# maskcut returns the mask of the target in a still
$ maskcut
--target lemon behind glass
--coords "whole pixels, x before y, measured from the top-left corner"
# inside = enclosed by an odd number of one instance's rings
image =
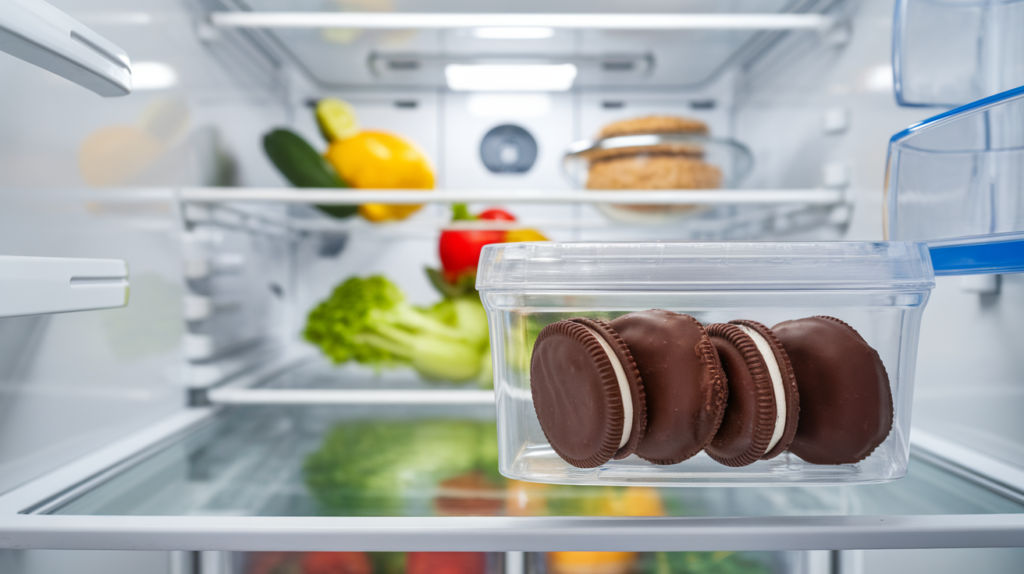
[[[362,131],[348,138],[332,141],[324,156],[351,187],[367,189],[434,189],[434,173],[430,162],[423,151],[412,142],[393,134],[376,131]],[[420,209],[422,205],[400,205],[366,204],[360,207],[360,215],[371,221],[401,220]]]

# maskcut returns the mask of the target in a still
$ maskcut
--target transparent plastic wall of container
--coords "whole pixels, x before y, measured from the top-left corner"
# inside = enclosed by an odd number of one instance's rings
[[[477,285],[489,317],[496,390],[500,472],[513,479],[547,483],[672,486],[842,484],[885,482],[903,477],[907,470],[912,393],[920,317],[934,283],[927,248],[917,243],[665,243],[530,243],[489,245],[482,252]],[[659,309],[690,315],[705,326],[740,319],[754,320],[770,328],[784,321],[820,316],[838,318],[858,333],[883,363],[888,387],[881,394],[892,396],[893,422],[881,442],[860,461],[841,464],[810,464],[789,451],[736,468],[717,463],[705,450],[677,464],[653,464],[634,455],[590,468],[579,468],[563,460],[550,445],[534,406],[533,353],[538,334],[548,325],[571,317],[612,320],[629,312]],[[862,412],[845,399],[828,407],[799,401],[799,423]],[[576,375],[558,379],[557,387],[574,401],[589,401]],[[727,409],[744,401],[731,385]],[[590,421],[575,411],[565,413],[565,420]],[[646,405],[666,398],[647,390]],[[701,384],[684,378],[666,388]],[[650,334],[678,341],[675,331]],[[874,378],[862,386],[876,388],[887,383]],[[678,354],[694,354],[695,347],[679,347]],[[867,425],[857,415],[855,425]],[[795,384],[803,386],[798,372]]]
[[[893,46],[893,61],[896,97],[901,106],[957,106],[1019,86],[1024,84],[1024,0],[898,0],[896,4]]]
[[[967,105],[933,117],[896,134],[890,141],[887,171],[886,227],[888,240],[921,241],[928,243],[936,275],[1019,272],[1024,270],[1024,86]],[[1023,27],[1017,32],[1024,36]]]

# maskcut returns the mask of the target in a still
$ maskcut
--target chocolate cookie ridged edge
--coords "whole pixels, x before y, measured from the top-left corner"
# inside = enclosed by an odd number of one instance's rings
[[[678,314],[690,320],[700,329],[701,339],[693,349],[702,365],[711,373],[711,385],[714,397],[714,404],[708,405],[718,413],[714,417],[715,422],[706,440],[691,453],[676,459],[657,459],[647,458],[637,454],[642,459],[657,465],[671,465],[680,463],[691,458],[706,448],[714,438],[724,417],[728,402],[728,386],[723,368],[717,353],[706,329],[698,320],[688,314]]]
[[[709,325],[707,329],[710,336],[724,339],[735,347],[747,365],[755,384],[757,412],[751,444],[745,452],[733,458],[721,458],[707,451],[708,455],[717,462],[726,466],[735,467],[746,466],[755,462],[763,456],[770,442],[775,427],[775,403],[773,387],[769,374],[760,353],[752,339],[735,325],[723,323]]]
[[[735,320],[729,322],[733,324],[742,325],[755,330],[765,338],[773,352],[782,374],[787,412],[784,431],[778,442],[772,450],[762,456],[761,460],[769,460],[784,452],[795,437],[798,425],[800,408],[798,387],[796,381],[796,377],[787,353],[781,343],[767,325],[751,320]]]
[[[887,403],[889,416],[888,421],[888,430],[877,443],[871,446],[869,451],[861,458],[853,462],[840,464],[855,464],[861,462],[870,456],[888,437],[892,433],[892,429],[894,424],[894,400],[892,395],[891,384],[887,370],[876,349],[869,344],[867,342],[859,332],[850,325],[842,320],[831,316],[818,315],[813,317],[835,322],[849,329],[857,338],[861,340],[874,356],[885,377],[885,381],[888,392],[884,393]]]
[[[613,460],[624,459],[635,452],[646,431],[647,418],[646,409],[646,394],[638,368],[630,350],[621,337],[608,322],[600,319],[577,318],[569,320],[588,327],[603,337],[616,354],[623,368],[630,390],[633,407],[633,419],[631,428],[630,437],[625,445],[614,454]]]
[[[605,390],[604,398],[609,410],[610,420],[621,420],[624,416],[624,407],[621,402],[621,397],[616,376],[611,361],[598,341],[593,338],[599,336],[593,333],[584,326],[571,320],[562,320],[544,327],[534,345],[534,351],[531,357],[531,395],[536,406],[537,401],[535,377],[533,370],[536,352],[546,338],[554,334],[565,336],[575,340],[595,362]],[[595,454],[581,459],[569,456],[560,449],[538,414],[541,429],[549,444],[558,456],[573,466],[580,468],[595,468],[611,460],[618,449],[621,432],[606,431],[602,444]]]

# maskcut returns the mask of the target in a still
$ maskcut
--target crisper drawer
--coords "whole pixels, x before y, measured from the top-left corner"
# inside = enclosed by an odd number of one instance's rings
[[[419,404],[366,404],[302,405],[301,381],[329,371],[324,364],[308,363],[260,383],[264,403],[278,390],[294,404],[194,408],[0,497],[0,547],[19,548],[282,551],[694,551],[1017,546],[1024,538],[1024,503],[1017,475],[993,473],[985,479],[934,453],[955,447],[928,436],[911,458],[908,477],[888,484],[838,487],[710,488],[583,487],[525,483],[503,479],[497,473],[493,407],[475,395],[462,405],[429,400],[431,391],[457,398],[458,389],[421,389]],[[349,392],[319,388],[313,397]]]

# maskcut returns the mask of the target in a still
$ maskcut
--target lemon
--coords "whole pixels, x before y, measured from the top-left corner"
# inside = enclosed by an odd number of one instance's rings
[[[665,510],[660,495],[656,489],[647,487],[627,487],[623,489],[614,491],[602,499],[603,506],[601,514],[605,516],[665,516]]]
[[[322,134],[328,142],[350,138],[359,133],[360,129],[354,108],[348,103],[342,100],[334,98],[324,98],[317,103],[315,113],[318,124]]]
[[[549,552],[548,557],[548,571],[554,574],[627,574],[634,571],[638,553],[632,552]]]
[[[375,131],[362,131],[350,137],[332,142],[325,153],[325,158],[337,171],[344,181],[354,188],[373,189],[432,189],[434,185],[434,171],[426,155],[413,143],[393,134]],[[400,205],[366,204],[360,207],[360,214],[372,222],[404,219],[422,207],[421,205]]]
[[[549,241],[549,239],[539,231],[535,229],[515,229],[507,231],[505,238],[505,242],[522,242],[545,241]]]

